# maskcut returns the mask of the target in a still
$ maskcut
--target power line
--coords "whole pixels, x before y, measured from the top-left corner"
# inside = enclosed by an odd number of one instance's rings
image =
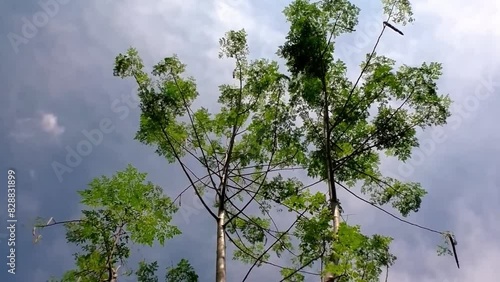
[[[378,209],[392,217],[400,221],[424,230],[442,235],[448,234],[447,233],[423,226],[403,219],[386,210],[379,206],[359,196],[355,193],[353,192],[342,184],[336,181],[335,181],[337,184],[349,193],[358,199]]]

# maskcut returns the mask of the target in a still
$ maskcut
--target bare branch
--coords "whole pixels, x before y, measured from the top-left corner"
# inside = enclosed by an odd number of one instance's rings
[[[231,242],[241,251],[247,255],[253,258],[253,259],[257,259],[253,254],[249,253],[238,246],[228,232],[226,230],[226,235]],[[281,266],[272,262],[262,261],[262,263],[266,264],[282,269],[287,269],[287,267]],[[321,275],[320,273],[316,273],[307,271],[300,271],[298,272],[311,275],[319,276]]]
[[[298,215],[296,219],[285,232],[281,234],[279,238],[272,244],[256,259],[254,263],[250,268],[242,281],[243,282],[247,279],[253,269],[256,265],[266,253],[268,253],[271,248],[277,243],[286,235],[289,233],[289,232],[295,225],[298,221],[298,220],[302,218],[302,217],[308,210],[308,208],[307,208],[299,215]]]

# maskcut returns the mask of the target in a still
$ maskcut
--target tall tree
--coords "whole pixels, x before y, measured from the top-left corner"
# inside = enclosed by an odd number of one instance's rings
[[[334,56],[335,39],[342,34],[352,32],[356,26],[359,9],[347,0],[326,0],[314,2],[307,0],[296,0],[285,9],[285,14],[290,25],[287,41],[280,49],[280,54],[285,60],[291,74],[290,93],[292,106],[298,109],[299,114],[303,120],[309,149],[307,169],[310,176],[323,178],[328,185],[330,215],[332,219],[333,247],[324,259],[326,273],[323,281],[350,281],[361,277],[362,281],[374,281],[378,279],[377,269],[381,266],[391,264],[394,258],[387,254],[377,253],[373,256],[359,255],[370,251],[366,246],[378,246],[379,250],[387,250],[391,238],[375,237],[371,243],[366,242],[353,246],[357,231],[345,225],[340,226],[340,202],[337,196],[337,187],[349,189],[361,182],[362,192],[369,195],[372,203],[379,205],[390,204],[406,216],[412,211],[418,211],[424,191],[418,183],[404,183],[396,179],[383,177],[379,168],[381,152],[405,162],[410,156],[413,148],[418,146],[417,128],[445,124],[449,111],[450,100],[448,96],[438,94],[437,81],[441,74],[441,65],[437,63],[423,63],[419,66],[402,66],[396,69],[394,60],[376,54],[375,50],[382,35],[389,24],[381,25],[382,31],[373,49],[361,66],[361,73],[354,83],[347,78],[345,63]],[[383,0],[384,10],[388,17],[386,23],[391,21],[397,24],[404,24],[413,20],[409,0]],[[362,271],[349,272],[344,265],[353,263],[353,268],[358,268],[368,259],[373,261],[372,275],[367,275],[365,265]],[[357,250],[358,254],[352,257],[345,252],[349,250]],[[351,242],[346,250],[345,241]]]
[[[283,179],[277,175],[274,183],[267,180],[271,174],[289,167],[304,158],[304,149],[300,139],[301,135],[294,123],[295,115],[285,100],[286,78],[278,70],[278,64],[264,59],[249,61],[245,30],[228,32],[220,41],[221,51],[219,56],[234,59],[235,63],[233,78],[237,81],[236,85],[221,85],[219,98],[220,110],[213,115],[206,108],[192,109],[192,104],[198,96],[194,79],[184,76],[185,65],[175,56],[166,58],[154,66],[151,78],[143,69],[143,63],[135,49],[129,49],[127,53],[117,55],[114,74],[123,78],[133,77],[139,87],[140,107],[142,111],[139,130],[135,138],[143,143],[156,147],[156,152],[171,162],[177,163],[183,171],[187,180],[208,213],[215,221],[217,238],[216,247],[216,282],[226,281],[226,237],[231,233],[239,238],[229,238],[238,249],[233,256],[244,261],[265,261],[267,257],[265,253],[261,256],[265,243],[265,234],[281,240],[277,230],[269,231],[269,217],[248,216],[246,212],[257,197],[263,197],[264,190],[277,183],[284,183]],[[203,168],[205,176],[198,176],[188,164],[190,159]],[[211,204],[203,195],[208,191],[215,194],[215,199]],[[267,209],[261,205],[262,213],[267,214]]]

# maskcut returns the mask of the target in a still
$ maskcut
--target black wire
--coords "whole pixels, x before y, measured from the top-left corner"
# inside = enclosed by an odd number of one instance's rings
[[[392,217],[402,222],[413,226],[424,230],[442,235],[446,234],[445,232],[439,231],[417,224],[411,222],[403,219],[384,209],[374,203],[370,202],[359,196],[346,187],[340,183],[336,181],[337,184],[349,193],[358,199],[378,209]]]

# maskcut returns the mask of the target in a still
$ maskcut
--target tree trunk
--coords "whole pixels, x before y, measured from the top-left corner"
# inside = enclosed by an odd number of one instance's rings
[[[324,76],[322,82],[324,98],[323,118],[324,118],[323,122],[325,149],[325,155],[326,159],[325,162],[327,174],[327,179],[330,201],[330,206],[332,217],[332,224],[333,232],[335,235],[338,231],[339,225],[339,219],[340,215],[339,206],[336,190],[335,184],[334,163],[332,159],[332,152],[330,144],[331,140],[331,133],[329,113],[329,108],[328,95],[326,83]],[[326,273],[323,278],[323,282],[333,282],[335,279],[335,275],[331,273]]]
[[[219,208],[217,224],[217,230],[216,263],[216,282],[226,282],[226,264],[225,266],[226,258],[226,248],[224,228],[225,214],[224,208]]]

